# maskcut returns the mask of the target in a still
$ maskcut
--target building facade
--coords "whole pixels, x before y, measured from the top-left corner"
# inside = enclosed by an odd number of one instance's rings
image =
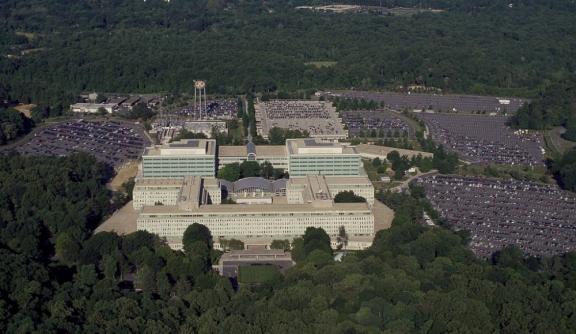
[[[291,240],[304,234],[307,227],[313,226],[322,228],[334,240],[337,236],[342,225],[352,240],[356,237],[370,237],[374,235],[374,216],[367,203],[335,203],[329,206],[316,206],[312,204],[267,204],[253,205],[229,204],[201,206],[195,210],[189,211],[183,210],[176,206],[145,206],[137,219],[137,229],[157,234],[167,239],[172,248],[181,248],[181,239],[187,227],[194,223],[202,224],[209,228],[216,243],[219,238],[235,238],[243,241],[249,248],[251,239],[261,240],[267,238],[268,244],[277,239],[286,239]]]
[[[188,139],[163,145],[159,145],[147,148],[142,158],[142,176],[145,178],[173,178],[189,176],[197,176],[214,177],[216,172],[216,141],[212,139]]]
[[[316,139],[288,139],[286,142],[286,148],[288,156],[288,170],[291,177],[298,177],[310,175],[351,176],[356,176],[361,175],[362,164],[360,156],[353,147],[348,147],[336,142],[329,142]]]

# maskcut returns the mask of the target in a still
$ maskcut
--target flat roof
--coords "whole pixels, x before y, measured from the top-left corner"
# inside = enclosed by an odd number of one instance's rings
[[[364,144],[360,144],[355,147],[357,152],[361,155],[366,154],[381,156],[386,157],[387,154],[393,151],[397,151],[401,156],[406,156],[410,157],[420,155],[424,157],[432,157],[433,155],[432,153],[420,151],[411,150],[389,147],[376,145]]]
[[[364,175],[354,176],[334,176],[318,175],[308,176],[309,177],[323,177],[328,185],[351,184],[357,184],[362,185],[366,184],[371,186],[372,184],[368,177]],[[306,175],[301,177],[292,177],[287,181],[292,184],[300,184],[304,185],[308,183]]]
[[[216,140],[212,139],[184,139],[179,141],[161,145],[157,145],[145,148],[144,156],[173,155],[179,155],[179,151],[183,155],[216,155]],[[199,154],[200,150],[204,150],[203,154]],[[171,152],[168,154],[163,154],[163,150],[164,153]]]
[[[256,153],[257,157],[260,156],[281,156],[286,157],[287,155],[286,145],[256,145]]]
[[[219,146],[218,149],[218,156],[221,157],[246,157],[247,155],[247,150],[245,145],[241,146]]]
[[[287,157],[286,145],[255,145],[255,150],[256,156],[269,157]],[[241,146],[218,146],[218,153],[219,157],[246,157],[248,154],[248,150],[246,144]]]
[[[316,138],[301,138],[297,139],[287,139],[286,144],[287,150],[289,154],[308,154],[312,155],[319,154],[355,154],[357,153],[354,147],[346,146],[338,142],[328,141],[323,140]],[[315,148],[319,149],[317,151],[311,150],[307,153],[305,149],[313,149]],[[329,150],[332,149],[338,149],[342,151],[337,152],[334,150]],[[326,150],[326,152],[322,151]]]

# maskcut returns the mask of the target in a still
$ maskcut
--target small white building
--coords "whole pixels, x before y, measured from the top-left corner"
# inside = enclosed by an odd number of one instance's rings
[[[98,113],[102,109],[103,109],[110,114],[114,112],[117,108],[117,104],[107,103],[78,103],[70,105],[70,110],[75,113]]]

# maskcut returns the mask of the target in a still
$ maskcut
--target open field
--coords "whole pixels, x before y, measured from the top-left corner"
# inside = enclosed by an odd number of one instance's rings
[[[275,266],[271,265],[253,265],[249,266],[238,266],[238,282],[241,283],[251,284],[252,283],[261,283],[272,280],[276,275],[279,275],[279,271]]]
[[[576,142],[572,142],[562,138],[562,134],[566,131],[563,127],[556,127],[552,129],[544,132],[544,137],[547,147],[549,151],[561,154],[565,153],[567,151],[576,147]]]
[[[32,109],[37,106],[34,104],[20,104],[13,108],[16,110],[21,113],[25,115],[26,117],[31,118],[31,109]]]
[[[316,67],[314,68],[323,68],[332,67],[336,65],[337,63],[337,61],[311,61],[309,62],[305,62],[304,65]]]
[[[108,188],[114,191],[118,191],[125,182],[132,178],[136,176],[138,171],[138,160],[131,160],[126,163],[118,168],[116,174],[112,180],[107,184]]]

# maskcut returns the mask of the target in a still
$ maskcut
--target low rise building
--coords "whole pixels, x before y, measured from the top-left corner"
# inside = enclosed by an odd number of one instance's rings
[[[113,103],[78,103],[70,105],[70,110],[74,113],[97,113],[101,111],[104,111],[111,114],[117,110],[118,105]]]
[[[183,128],[190,132],[195,133],[200,133],[204,134],[208,138],[212,137],[214,133],[228,133],[227,127],[225,121],[209,120],[207,121],[188,121],[184,122]]]
[[[261,164],[265,162],[268,162],[272,164],[274,168],[288,170],[288,159],[285,145],[256,145],[251,142],[244,146],[219,146],[218,151],[219,169],[226,165],[236,163],[240,164],[245,161],[255,161]]]
[[[236,250],[223,254],[219,261],[219,264],[213,267],[223,276],[228,277],[238,277],[238,268],[243,266],[264,265],[272,265],[282,271],[292,267],[295,263],[291,258],[291,254],[282,250],[266,249],[250,249],[246,250]]]

